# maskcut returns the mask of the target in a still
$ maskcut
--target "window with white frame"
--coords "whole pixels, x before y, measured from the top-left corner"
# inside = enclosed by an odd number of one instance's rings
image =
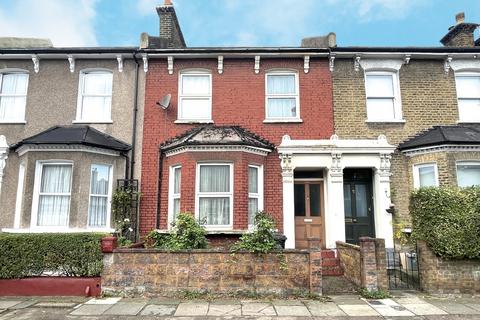
[[[179,86],[179,97],[178,120],[195,121],[211,121],[212,115],[212,97],[211,74],[205,71],[189,71],[180,73]]]
[[[266,73],[266,119],[275,120],[292,120],[299,119],[299,98],[298,79],[298,75],[296,72],[282,71],[277,71],[273,72]]]
[[[72,173],[73,164],[69,163],[45,163],[39,162],[37,165],[37,176],[34,196],[38,204],[36,215],[36,224],[33,226],[44,227],[68,227],[71,195]]]
[[[480,122],[480,73],[466,72],[456,72],[455,76],[456,82],[457,97],[458,101],[459,116],[459,120],[465,122]]]
[[[367,117],[368,121],[388,122],[389,121],[401,121],[402,119],[400,92],[398,81],[398,72],[374,71],[367,71],[365,74],[366,98],[367,112]]]
[[[463,161],[461,162],[457,162],[457,183],[459,187],[465,187],[477,185],[480,185],[480,162],[471,162]]]
[[[0,122],[25,122],[25,112],[28,81],[29,73],[14,72],[9,73],[0,73]]]
[[[254,225],[254,220],[255,214],[259,211],[263,210],[263,171],[261,166],[251,165],[248,168],[248,225]]]
[[[111,184],[111,165],[96,164],[92,164],[91,169],[90,193],[89,200],[88,226],[92,228],[102,228],[109,227],[110,223],[110,206]]]
[[[434,186],[438,186],[438,172],[436,163],[428,163],[422,164],[414,165],[414,187],[417,188]]]
[[[102,122],[111,122],[112,84],[113,75],[111,71],[97,70],[92,71],[84,71],[80,73],[80,78],[78,104],[77,111],[76,122],[87,122],[91,123]]]
[[[180,212],[181,190],[181,166],[175,166],[170,168],[170,208],[169,223],[174,222]]]
[[[197,208],[198,216],[201,221],[205,221],[206,227],[215,228],[231,228],[233,216],[233,165],[220,163],[216,164],[205,163],[197,165]]]

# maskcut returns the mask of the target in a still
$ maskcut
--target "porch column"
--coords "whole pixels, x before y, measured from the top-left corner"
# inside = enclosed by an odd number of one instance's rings
[[[390,191],[390,178],[391,174],[390,169],[390,164],[391,154],[380,154],[380,167],[376,169],[374,182],[375,196],[375,228],[376,238],[380,238],[385,239],[385,248],[393,248],[393,234],[392,215],[386,211],[391,206]]]
[[[332,153],[332,164],[329,170],[327,185],[327,195],[328,209],[326,210],[325,221],[325,246],[328,248],[335,248],[335,241],[346,241],[345,228],[344,208],[343,185],[343,168],[341,162],[341,153]]]
[[[8,157],[9,146],[7,144],[5,136],[1,135],[0,136],[0,196],[1,194],[2,184],[4,172],[4,169],[6,165],[6,161]]]
[[[283,233],[287,238],[285,244],[285,248],[290,249],[295,248],[295,227],[294,204],[294,183],[293,168],[291,162],[292,154],[282,154],[280,155],[282,171],[283,195]]]

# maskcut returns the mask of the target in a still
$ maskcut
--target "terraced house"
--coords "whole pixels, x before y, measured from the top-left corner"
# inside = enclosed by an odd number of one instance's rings
[[[114,231],[110,209],[112,191],[116,188],[117,180],[129,178],[139,174],[139,144],[135,119],[141,117],[142,100],[135,97],[143,95],[143,89],[137,92],[137,82],[142,81],[143,73],[133,58],[134,48],[53,48],[48,40],[2,38],[0,52],[0,224],[2,232],[51,232]]]

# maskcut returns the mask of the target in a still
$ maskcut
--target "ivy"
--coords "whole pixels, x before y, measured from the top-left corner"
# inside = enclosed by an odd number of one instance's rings
[[[234,244],[231,248],[232,251],[245,251],[255,253],[266,253],[274,251],[279,251],[281,248],[276,239],[275,234],[276,232],[274,219],[266,212],[260,211],[254,216],[254,228],[253,232],[247,233],[241,236],[238,242]]]

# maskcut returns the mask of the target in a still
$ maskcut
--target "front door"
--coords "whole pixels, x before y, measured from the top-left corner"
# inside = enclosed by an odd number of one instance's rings
[[[363,236],[375,237],[374,229],[373,208],[372,185],[372,173],[371,169],[344,169],[344,199],[345,221],[346,241],[347,243],[358,244],[358,239]]]
[[[308,248],[308,239],[313,237],[316,238],[320,238],[322,245],[324,241],[323,223],[324,209],[323,181],[295,181],[294,188],[295,225],[295,247],[301,249]]]

